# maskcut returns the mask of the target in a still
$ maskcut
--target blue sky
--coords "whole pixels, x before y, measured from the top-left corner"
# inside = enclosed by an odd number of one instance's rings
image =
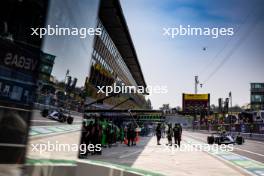
[[[183,92],[190,93],[194,93],[194,75],[199,75],[200,81],[204,83],[204,87],[199,89],[199,93],[211,93],[211,103],[216,104],[219,97],[227,97],[230,90],[233,94],[233,105],[237,104],[242,105],[250,102],[250,82],[264,82],[264,52],[263,48],[264,44],[264,1],[260,0],[224,0],[220,1],[204,0],[130,0],[120,0],[123,10],[141,65],[146,81],[148,85],[168,85],[168,94],[153,94],[149,96],[155,109],[166,103],[170,103],[171,107],[181,105],[181,96]],[[230,36],[220,37],[216,39],[206,36],[184,36],[172,38],[163,36],[163,28],[176,27],[180,25],[190,25],[194,27],[233,27],[235,31],[234,36]],[[222,62],[222,65],[208,81],[204,82]],[[206,51],[201,50],[203,47],[207,47]]]

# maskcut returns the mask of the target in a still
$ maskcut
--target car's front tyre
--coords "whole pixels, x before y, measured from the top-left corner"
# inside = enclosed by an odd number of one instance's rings
[[[244,138],[241,136],[237,136],[236,138],[236,142],[238,145],[242,145],[244,141]]]
[[[43,117],[47,117],[49,114],[49,110],[47,109],[45,109],[41,111],[42,118]]]

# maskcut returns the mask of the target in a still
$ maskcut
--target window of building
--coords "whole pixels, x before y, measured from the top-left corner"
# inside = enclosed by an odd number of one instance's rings
[[[264,88],[264,84],[262,83],[253,83],[252,82],[251,87],[257,89]]]
[[[252,95],[251,98],[252,102],[263,102],[264,101],[264,97],[260,95]]]

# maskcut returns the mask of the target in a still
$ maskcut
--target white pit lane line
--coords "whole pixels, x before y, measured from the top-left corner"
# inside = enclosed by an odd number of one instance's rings
[[[249,153],[254,154],[259,156],[264,157],[264,155],[259,153],[254,152],[247,150],[238,148],[234,148],[234,150],[239,150]]]

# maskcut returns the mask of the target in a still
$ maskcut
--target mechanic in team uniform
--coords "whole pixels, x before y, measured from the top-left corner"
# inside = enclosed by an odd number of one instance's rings
[[[102,134],[102,126],[99,124],[98,119],[95,119],[95,121],[92,127],[92,143],[95,147],[97,144],[101,144]],[[91,154],[97,154],[101,155],[101,151],[96,151]]]
[[[86,140],[86,136],[87,132],[86,122],[84,121],[82,122],[81,137],[81,144],[85,144]],[[79,153],[79,156],[80,158],[85,157],[86,153],[87,155],[87,150],[84,154]]]
[[[179,123],[175,123],[175,125],[173,129],[174,139],[175,144],[176,148],[178,145],[180,147],[181,138],[182,134],[182,128],[180,124]]]
[[[168,124],[167,136],[168,140],[168,145],[172,146],[172,140],[173,134],[172,125],[170,124]]]
[[[124,128],[125,127],[121,126],[120,131],[120,139],[121,145],[124,141],[125,135]]]
[[[101,142],[103,147],[107,147],[107,136],[106,134],[107,130],[106,132],[107,128],[107,124],[108,126],[106,119],[104,119],[101,121],[102,131],[102,138]]]
[[[161,137],[162,133],[162,129],[160,128],[162,128],[160,123],[159,123],[156,128],[157,144],[157,145],[161,145],[160,142]]]
[[[135,146],[136,144],[136,135],[137,137],[136,132],[136,128],[135,124],[132,124],[131,138],[131,140],[132,144],[130,145]]]
[[[112,128],[111,130],[111,124],[107,124],[106,131],[106,140],[109,148],[111,148],[112,144],[112,136],[111,132]]]
[[[127,131],[127,138],[128,142],[127,145],[130,146],[130,144],[133,144],[132,140],[133,142],[133,128],[131,122],[128,126]]]

